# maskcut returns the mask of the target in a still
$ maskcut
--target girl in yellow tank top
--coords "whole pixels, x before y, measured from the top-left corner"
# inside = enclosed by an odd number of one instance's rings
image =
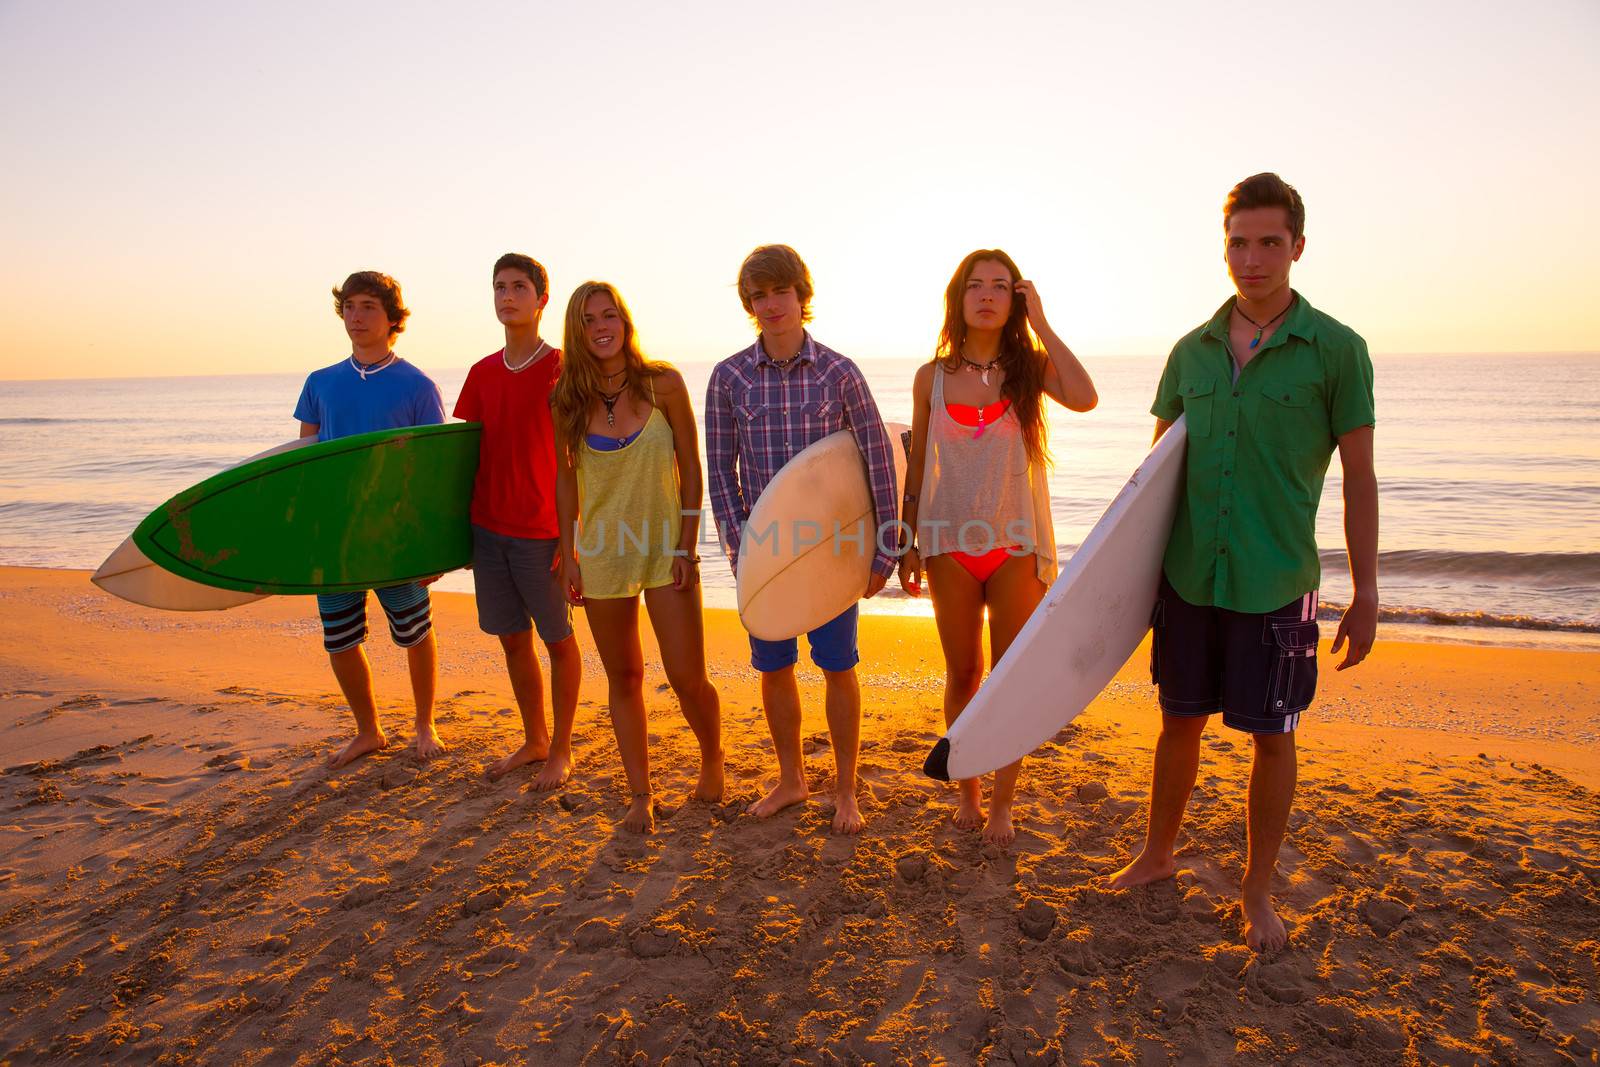
[[[722,798],[723,778],[719,697],[706,671],[697,543],[703,484],[695,419],[683,379],[672,366],[643,358],[627,306],[611,284],[589,281],[574,291],[566,310],[562,370],[551,398],[558,448],[557,502],[562,582],[571,603],[583,606],[608,679],[610,713],[631,793],[625,827],[645,833],[654,828],[638,613],[641,596],[657,637],[664,672],[699,743],[702,763],[693,798],[711,802]]]

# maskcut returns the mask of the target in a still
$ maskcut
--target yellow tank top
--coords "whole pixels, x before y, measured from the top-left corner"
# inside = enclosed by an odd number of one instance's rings
[[[681,497],[672,430],[658,408],[654,408],[636,437],[620,450],[598,451],[584,442],[577,470],[580,515],[577,551],[585,598],[607,599],[634,596],[647,589],[672,584],[671,565],[681,532]]]

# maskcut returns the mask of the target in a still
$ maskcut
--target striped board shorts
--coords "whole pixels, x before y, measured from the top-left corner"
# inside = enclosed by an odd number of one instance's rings
[[[426,587],[414,582],[374,590],[388,620],[391,638],[398,647],[409,648],[424,640],[431,631],[431,601]],[[317,599],[323,631],[325,649],[330,653],[343,652],[361,645],[367,637],[367,591],[318,594]]]
[[[1191,604],[1182,599],[1163,575],[1152,619],[1151,672],[1163,711],[1174,716],[1207,716],[1221,711],[1225,726],[1249,733],[1294,733],[1315,695],[1318,673],[1318,591],[1311,590],[1275,611],[1256,614]]]

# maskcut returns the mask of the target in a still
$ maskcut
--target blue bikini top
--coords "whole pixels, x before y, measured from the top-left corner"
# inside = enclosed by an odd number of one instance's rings
[[[640,429],[624,437],[619,438],[601,434],[586,434],[586,442],[591,449],[600,452],[616,451],[624,448],[635,440],[643,432],[643,426]]]

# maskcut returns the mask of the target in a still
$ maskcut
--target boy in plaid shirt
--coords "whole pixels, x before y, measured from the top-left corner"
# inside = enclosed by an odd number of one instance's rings
[[[878,546],[864,597],[875,596],[895,569],[895,555],[884,547],[895,543],[896,490],[891,444],[863,375],[851,360],[817,343],[806,330],[813,290],[808,269],[792,247],[770,244],[753,250],[741,267],[738,284],[742,304],[761,332],[755,344],[719,363],[710,378],[706,408],[706,442],[711,498],[719,535],[732,565],[736,565],[743,527],[762,490],[788,460],[813,443],[841,429],[850,429],[866,461],[874,505]],[[824,673],[828,724],[836,766],[834,833],[854,834],[863,827],[855,792],[861,709],[856,663],[857,605],[807,634],[812,660]],[[761,673],[763,704],[779,762],[779,783],[748,810],[763,818],[809,798],[800,739],[801,707],[794,669],[798,659],[798,640],[767,641],[751,636],[752,664]]]

